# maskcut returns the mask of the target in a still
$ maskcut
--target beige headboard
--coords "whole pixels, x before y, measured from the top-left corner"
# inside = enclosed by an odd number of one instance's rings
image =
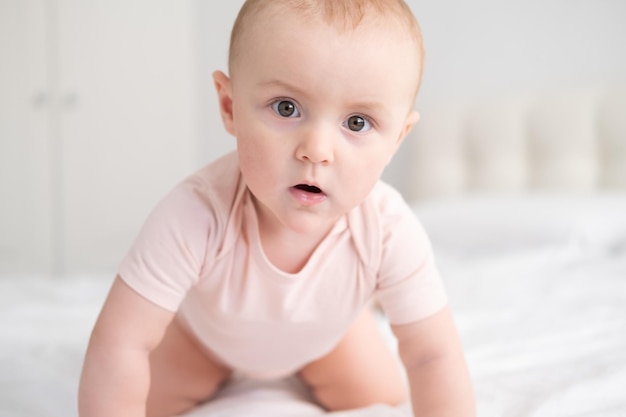
[[[601,188],[626,190],[626,82],[608,85],[553,91],[537,91],[441,106],[423,111],[421,119],[413,131],[412,157],[409,199],[436,198],[471,192],[522,192],[532,189],[543,189],[573,191],[588,191]]]

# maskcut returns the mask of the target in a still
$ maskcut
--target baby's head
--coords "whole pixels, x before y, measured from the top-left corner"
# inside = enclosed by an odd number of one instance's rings
[[[228,76],[218,71],[214,75],[224,126],[236,138],[240,170],[261,214],[260,221],[278,221],[291,229],[306,233],[328,230],[331,224],[364,200],[373,188],[402,141],[418,118],[412,107],[420,82],[423,52],[419,26],[403,0],[247,0],[235,24],[232,37]]]
[[[280,15],[286,19],[296,17],[308,20],[322,20],[336,31],[344,33],[356,29],[362,25],[372,24],[390,32],[394,31],[405,35],[415,55],[408,53],[404,62],[394,64],[399,65],[413,64],[417,68],[413,78],[406,82],[414,82],[414,99],[417,94],[421,81],[423,70],[424,49],[421,30],[417,21],[407,4],[402,0],[247,0],[242,7],[234,24],[231,35],[228,62],[229,73],[233,76],[242,54],[246,48],[255,48],[255,43],[252,29],[256,23],[270,16]],[[411,59],[418,60],[410,63]],[[253,37],[246,39],[246,35]]]

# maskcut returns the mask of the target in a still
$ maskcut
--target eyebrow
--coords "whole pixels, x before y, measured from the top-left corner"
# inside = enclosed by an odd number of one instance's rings
[[[299,95],[307,95],[307,93],[299,87],[278,79],[269,79],[271,80],[259,82],[258,85],[261,87],[277,87],[288,90],[295,93]]]

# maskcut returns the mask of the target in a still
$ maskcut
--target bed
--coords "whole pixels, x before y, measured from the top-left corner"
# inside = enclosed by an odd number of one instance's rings
[[[407,198],[431,237],[466,352],[474,384],[480,417],[609,417],[626,416],[626,84],[614,84],[556,91],[538,91],[444,105],[425,111],[411,139],[407,168]],[[52,278],[41,276],[0,278],[0,417],[76,417],[76,393],[81,363],[88,336],[111,281],[110,274]],[[313,403],[305,388],[295,378],[259,383],[236,377],[212,402],[188,413],[186,417],[295,416],[318,416],[327,414]],[[349,417],[410,416],[408,405],[395,408],[380,405],[329,415]],[[377,316],[390,345],[395,346],[383,315]]]

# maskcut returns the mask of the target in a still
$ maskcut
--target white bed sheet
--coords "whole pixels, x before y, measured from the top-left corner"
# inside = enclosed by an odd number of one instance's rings
[[[546,245],[527,245],[487,255],[485,251],[465,252],[462,256],[437,248],[439,262],[466,352],[475,387],[480,417],[609,417],[626,416],[626,246],[618,244],[590,250],[588,242],[576,238]],[[53,279],[45,277],[0,278],[0,417],[76,417],[76,393],[81,363],[89,333],[110,283],[110,276],[84,276]],[[298,416],[317,416],[325,413],[312,403],[306,391],[294,378],[266,383],[235,379],[214,401],[188,413],[187,417]],[[407,408],[375,407],[331,415],[347,417],[394,416],[409,415]]]
[[[546,417],[551,416],[568,417],[626,417],[626,253],[609,255],[583,254],[570,249],[548,250],[525,254],[509,255],[473,263],[470,268],[463,261],[443,268],[448,280],[448,288],[474,381],[481,417]]]

